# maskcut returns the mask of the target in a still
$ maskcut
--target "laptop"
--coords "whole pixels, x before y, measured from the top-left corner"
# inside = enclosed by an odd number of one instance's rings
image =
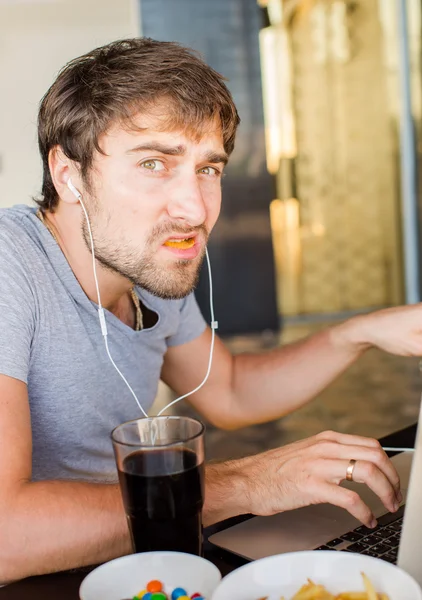
[[[344,481],[343,486],[358,491],[363,500],[371,507],[378,521],[376,529],[368,529],[346,511],[338,507],[326,504],[307,507],[267,517],[254,517],[210,536],[209,541],[215,545],[248,560],[253,560],[281,553],[306,550],[324,550],[354,552],[376,557],[398,565],[413,576],[422,587],[422,427],[418,427],[415,451],[397,454],[392,460],[400,476],[403,501],[397,513],[388,513],[377,496],[367,486]],[[422,423],[422,401],[419,422]]]

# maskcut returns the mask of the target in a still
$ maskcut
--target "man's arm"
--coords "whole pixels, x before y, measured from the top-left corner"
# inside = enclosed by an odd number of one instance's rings
[[[193,406],[210,421],[221,428],[232,429],[273,420],[293,411],[314,397],[356,360],[364,350],[363,346],[345,343],[333,328],[286,346],[259,354],[241,354],[233,357],[221,340],[216,337],[212,368],[209,379],[203,388],[189,398]],[[162,371],[162,379],[178,394],[182,395],[195,388],[205,376],[212,332],[208,328],[200,337],[186,344],[169,348],[166,354]]]
[[[281,348],[259,354],[243,354],[233,357],[221,341],[216,338],[212,371],[206,385],[189,398],[196,409],[218,427],[230,429],[275,419],[295,410],[316,396],[353,363],[366,349],[375,346],[394,354],[422,356],[422,305],[389,309],[357,317],[300,341]],[[193,389],[201,382],[206,372],[209,354],[211,332],[208,328],[200,337],[186,344],[169,348],[165,357],[162,373],[163,380],[179,394],[184,394]]]
[[[26,385],[22,382],[0,374],[0,438],[1,442],[0,463],[0,583],[36,574],[61,570],[98,563],[131,552],[130,538],[118,485],[106,485],[59,481],[31,482],[32,446],[30,416]]]
[[[118,486],[59,481],[31,482],[31,437],[29,408],[25,383],[0,374],[0,438],[3,444],[0,456],[0,582],[4,583],[29,576],[99,563],[130,552],[131,548],[127,526]],[[398,476],[392,464],[374,440],[328,432],[263,454],[206,468],[206,486],[203,519],[206,525],[231,516],[250,512],[266,515],[319,502],[331,502],[346,509],[367,525],[372,525],[375,518],[356,493],[337,486],[345,477],[350,455],[357,460],[354,475],[355,480],[369,485],[382,500],[388,510],[395,510],[400,501]]]
[[[31,481],[32,440],[27,387],[22,381],[0,374],[0,438],[1,442],[0,467],[0,584],[30,576],[70,569],[100,563],[133,552],[119,486],[65,481]],[[241,466],[235,463],[232,470],[228,464],[213,466],[206,476],[206,495],[209,500],[204,511],[204,520],[209,523],[247,511],[247,507],[240,503],[242,475]],[[230,483],[234,496],[232,503],[219,492],[229,484],[227,474],[236,471],[236,478]]]

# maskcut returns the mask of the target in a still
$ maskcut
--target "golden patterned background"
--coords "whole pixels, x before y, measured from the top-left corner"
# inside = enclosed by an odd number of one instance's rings
[[[339,312],[399,303],[402,299],[402,280],[400,246],[399,185],[397,173],[398,157],[396,123],[384,52],[389,41],[380,16],[380,1],[345,2],[320,0],[310,3],[308,8],[272,25],[271,29],[287,34],[289,42],[290,91],[279,86],[277,94],[291,94],[291,109],[294,117],[295,155],[285,156],[281,153],[277,179],[279,199],[271,206],[273,235],[277,267],[280,310],[285,314]],[[264,85],[264,95],[274,93]],[[266,110],[267,126],[272,117]],[[286,160],[293,164],[286,169]]]

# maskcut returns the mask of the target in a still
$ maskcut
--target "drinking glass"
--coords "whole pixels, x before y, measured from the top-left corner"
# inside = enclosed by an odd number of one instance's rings
[[[198,555],[202,554],[202,510],[204,499],[204,427],[202,423],[192,418],[172,416],[162,416],[140,419],[124,423],[115,428],[111,434],[125,510],[135,552],[166,550],[185,552]]]

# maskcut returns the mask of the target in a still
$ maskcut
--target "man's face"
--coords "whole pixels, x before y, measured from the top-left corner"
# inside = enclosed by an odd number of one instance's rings
[[[96,257],[104,266],[117,272],[156,295],[165,298],[181,298],[190,293],[196,284],[208,237],[218,217],[221,204],[221,176],[226,158],[221,131],[217,125],[210,124],[201,138],[194,140],[185,132],[160,131],[157,117],[141,115],[134,121],[144,130],[131,132],[120,126],[114,126],[99,141],[105,155],[96,152],[90,178],[90,189],[83,197],[91,222]],[[85,241],[90,250],[88,230],[84,219],[83,230]]]

